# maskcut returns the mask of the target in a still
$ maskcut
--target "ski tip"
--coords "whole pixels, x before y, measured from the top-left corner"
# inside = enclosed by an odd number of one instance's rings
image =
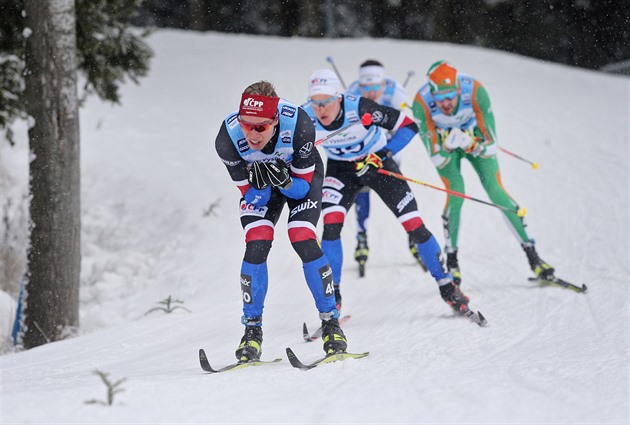
[[[479,322],[478,324],[479,326],[483,326],[487,325],[487,321],[480,311],[477,311],[477,314],[479,318]]]
[[[588,289],[588,287],[584,284],[582,284],[581,288],[581,292],[584,293],[586,293]]]

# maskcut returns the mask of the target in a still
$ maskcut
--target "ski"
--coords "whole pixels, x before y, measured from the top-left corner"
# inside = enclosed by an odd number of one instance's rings
[[[467,309],[466,310],[457,314],[460,314],[468,319],[474,323],[482,327],[486,325],[487,325],[487,321],[483,315],[479,311],[475,312],[473,310]]]
[[[528,278],[529,281],[538,282],[542,286],[546,286],[551,285],[560,287],[574,291],[578,293],[583,293],[587,292],[588,288],[585,284],[578,286],[559,278],[554,276],[545,279],[538,277],[532,277]]]
[[[343,352],[342,353],[330,354],[313,362],[309,364],[305,364],[300,361],[295,354],[290,348],[286,348],[286,352],[289,360],[292,366],[296,368],[304,371],[312,369],[322,364],[345,360],[351,358],[357,359],[362,358],[368,356],[369,352],[365,352],[359,354]]]
[[[226,366],[219,369],[215,369],[211,366],[203,349],[199,349],[199,360],[201,368],[206,372],[212,374],[241,369],[252,366],[259,366],[273,364],[281,361],[283,359],[279,358],[269,361],[263,361],[237,362]]]
[[[313,335],[309,334],[308,329],[306,323],[303,323],[303,335],[304,339],[306,342],[310,342],[316,340],[321,337],[323,331],[321,326],[312,334]],[[339,320],[340,325],[342,325],[352,316],[348,315],[342,316]]]

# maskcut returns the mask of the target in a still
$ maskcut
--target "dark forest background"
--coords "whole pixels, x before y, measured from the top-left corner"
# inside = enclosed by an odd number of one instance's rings
[[[142,26],[168,27],[204,31],[259,34],[292,37],[383,37],[416,40],[442,41],[498,49],[546,60],[593,69],[609,64],[630,59],[630,0],[321,0],[317,1],[283,0],[244,0],[236,1],[214,0],[146,0],[134,24]]]

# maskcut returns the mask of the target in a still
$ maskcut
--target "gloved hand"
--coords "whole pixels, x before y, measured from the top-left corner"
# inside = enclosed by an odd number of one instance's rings
[[[452,151],[456,149],[460,148],[467,152],[473,148],[474,148],[475,143],[469,132],[465,132],[458,128],[452,128],[447,137],[443,140],[442,144],[447,151]]]
[[[254,188],[259,189],[263,189],[269,185],[269,182],[266,170],[262,166],[262,161],[254,161],[251,165],[248,172],[248,178],[250,185]]]
[[[254,187],[250,187],[247,191],[244,196],[245,201],[249,204],[253,205],[257,207],[262,207],[266,206],[269,201],[271,197],[271,188],[272,187],[268,186],[263,189],[258,189]]]
[[[284,160],[280,159],[275,159],[268,162],[264,162],[260,165],[265,169],[267,176],[266,182],[267,180],[271,186],[286,189],[290,188],[292,181],[291,177],[289,173],[289,167]]]
[[[381,157],[374,153],[371,153],[365,157],[362,161],[357,162],[355,166],[356,175],[360,177],[364,175],[371,169],[377,169],[382,168],[383,164]]]
[[[258,189],[263,189],[269,185],[286,189],[290,187],[292,182],[289,172],[289,168],[283,159],[275,159],[271,161],[257,161],[253,162],[249,170],[248,180],[252,186]]]

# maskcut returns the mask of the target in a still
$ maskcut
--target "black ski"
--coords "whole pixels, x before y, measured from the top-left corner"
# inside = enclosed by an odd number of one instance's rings
[[[361,354],[349,353],[345,352],[327,355],[309,364],[305,364],[300,361],[295,354],[290,348],[286,348],[287,355],[290,362],[292,366],[299,369],[304,371],[312,369],[322,364],[345,360],[351,358],[357,359],[362,358],[368,356],[369,352],[359,353]]]
[[[578,286],[559,278],[552,276],[553,277],[543,279],[539,277],[531,277],[527,279],[531,281],[537,282],[542,286],[546,286],[551,285],[560,287],[574,291],[578,293],[586,293],[588,289],[585,284]]]
[[[281,361],[283,359],[279,358],[269,361],[263,361],[237,362],[226,366],[219,369],[212,368],[203,349],[199,349],[199,360],[201,368],[206,372],[211,374],[224,372],[233,370],[242,369],[251,366],[257,366],[273,364]]]
[[[321,337],[323,331],[321,326],[312,334],[313,335],[309,334],[308,329],[306,323],[303,323],[303,335],[304,339],[306,342],[310,342],[316,340]],[[346,315],[342,317],[339,320],[340,325],[343,325],[347,320],[351,318],[351,316],[350,315]]]

